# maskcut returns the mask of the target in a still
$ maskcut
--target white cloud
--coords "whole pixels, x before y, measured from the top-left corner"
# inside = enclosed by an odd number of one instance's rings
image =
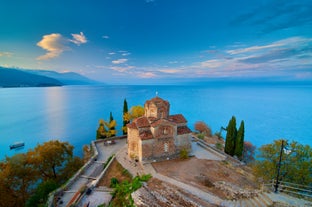
[[[239,54],[243,53],[252,52],[264,49],[273,48],[278,47],[283,45],[280,43],[274,43],[272,44],[260,46],[255,46],[244,48],[232,50],[228,50],[227,53],[233,55]]]
[[[127,52],[125,53],[123,53],[122,56],[127,56],[131,54],[132,53]]]
[[[109,68],[115,71],[121,72],[122,73],[127,72],[135,67],[133,66],[126,66],[124,67],[114,66]]]
[[[154,73],[152,72],[140,72],[136,75],[138,75],[138,77],[143,78],[154,78],[158,76]]]
[[[266,49],[272,49],[284,47],[297,47],[312,42],[312,39],[310,38],[296,37],[292,37],[288,38],[273,42],[270,44],[259,46],[254,46],[243,48],[236,49],[232,50],[227,50],[226,52],[231,55],[235,55],[245,53],[261,51],[266,51]]]
[[[107,35],[103,35],[102,38],[104,39],[108,39],[111,38]]]
[[[112,63],[115,64],[120,64],[124,63],[128,61],[128,59],[116,59],[118,60],[113,60]]]
[[[172,74],[181,73],[182,70],[180,69],[160,69],[159,72],[170,74]]]
[[[74,43],[79,46],[80,44],[84,44],[87,43],[87,40],[84,34],[82,33],[84,32],[80,32],[80,34],[71,34],[73,38],[74,39],[68,40]]]
[[[11,57],[13,53],[7,52],[0,52],[0,58],[1,56],[6,57]]]
[[[53,34],[45,35],[44,35],[41,41],[37,43],[37,47],[38,46],[47,51],[48,52],[44,55],[38,57],[37,59],[40,60],[45,60],[57,57],[64,51],[64,50],[69,49],[64,45],[66,41],[62,36],[61,34],[55,33],[51,33]]]
[[[223,65],[224,65],[224,60],[214,59],[210,60],[209,60],[202,62],[201,61],[201,66],[205,68],[217,68]]]
[[[115,55],[117,53],[113,52],[111,52],[107,54],[111,55]]]

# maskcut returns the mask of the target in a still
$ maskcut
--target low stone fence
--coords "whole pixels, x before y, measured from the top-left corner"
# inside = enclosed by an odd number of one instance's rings
[[[202,140],[194,136],[191,137],[198,142],[199,143],[200,143],[199,145],[205,148],[211,152],[212,152],[216,155],[217,155],[222,158],[226,160],[231,161],[235,166],[244,165],[245,165],[245,163],[240,161],[229,155],[225,153],[225,152],[211,146],[209,144]]]

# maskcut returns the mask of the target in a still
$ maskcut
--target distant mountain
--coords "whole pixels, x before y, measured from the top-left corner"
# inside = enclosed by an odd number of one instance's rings
[[[93,80],[87,78],[77,73],[72,72],[60,73],[54,71],[40,70],[24,70],[37,75],[40,75],[56,79],[65,85],[83,85],[96,84],[97,82]]]
[[[0,87],[36,87],[57,86],[61,86],[63,85],[60,81],[53,78],[48,77],[31,73],[24,71],[16,69],[6,68],[0,67]]]
[[[95,84],[99,83],[83,76],[77,73],[71,72],[63,73],[59,73],[54,71],[40,70],[30,70],[22,69],[6,68],[0,67],[0,87],[34,87],[51,86],[74,85],[86,85]]]

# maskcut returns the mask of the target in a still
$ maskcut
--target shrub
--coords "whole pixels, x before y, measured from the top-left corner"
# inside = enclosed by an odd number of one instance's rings
[[[216,143],[215,146],[217,149],[222,150],[223,150],[223,145],[220,143]]]
[[[196,136],[200,139],[204,139],[205,135],[201,133]]]
[[[183,159],[187,159],[188,157],[188,150],[186,149],[182,149],[180,152],[180,158]]]
[[[151,177],[152,179],[152,175],[150,174],[145,174],[140,177],[140,181],[145,182],[147,182]]]
[[[110,187],[115,188],[113,187],[117,187],[115,186],[119,184],[119,183],[118,179],[114,177],[112,179],[111,177]]]

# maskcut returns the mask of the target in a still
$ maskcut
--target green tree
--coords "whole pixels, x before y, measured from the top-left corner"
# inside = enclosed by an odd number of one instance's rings
[[[289,144],[285,144],[286,148],[282,149],[282,153],[279,180],[289,182],[306,185],[312,185],[312,148],[308,145],[302,145],[294,141]],[[279,161],[280,154],[281,150],[282,140],[275,140],[274,143],[261,146],[259,149],[258,158],[253,167],[254,172],[257,177],[261,177],[267,182],[271,181],[271,180],[276,178],[277,174],[277,168]]]
[[[50,183],[56,183],[60,185],[73,175],[82,165],[82,160],[78,157],[73,157],[73,146],[72,146],[66,142],[55,141],[53,140],[37,146],[34,150],[30,150],[26,153],[22,154],[17,154],[11,157],[6,157],[5,160],[0,162],[0,207],[14,207],[25,206],[28,201],[31,203],[27,206],[40,206],[39,203],[45,203],[48,193],[57,187],[53,184]]]
[[[58,188],[59,186],[59,185],[56,181],[52,180],[47,180],[47,181],[40,183],[35,191],[35,192],[27,201],[25,206],[28,207],[34,207],[45,206],[46,203],[48,199],[49,193]]]
[[[71,145],[67,142],[61,142],[57,140],[52,140],[40,145],[40,144],[31,152],[32,154],[32,159],[35,165],[36,169],[38,169],[41,174],[43,179],[46,180],[52,179],[56,180],[60,176],[60,172],[65,169],[66,166],[70,161],[73,157],[73,146]]]
[[[4,161],[0,165],[0,206],[24,206],[27,199],[28,199],[35,187],[35,185],[39,178],[37,171],[33,164],[30,160],[29,154],[17,154],[11,157],[6,157]]]
[[[126,135],[127,133],[127,126],[126,126],[130,121],[125,119],[125,116],[128,112],[128,105],[126,99],[124,99],[123,110],[123,128],[122,126],[123,135]]]
[[[235,144],[235,148],[234,155],[235,155],[241,160],[242,158],[244,146],[244,121],[241,121],[241,123],[238,132],[237,130],[237,134]]]
[[[235,116],[232,116],[231,120],[230,120],[226,129],[227,129],[226,139],[225,144],[225,150],[224,148],[225,153],[229,154],[229,155],[233,156],[235,151],[235,145],[237,134],[236,124],[236,120]]]

